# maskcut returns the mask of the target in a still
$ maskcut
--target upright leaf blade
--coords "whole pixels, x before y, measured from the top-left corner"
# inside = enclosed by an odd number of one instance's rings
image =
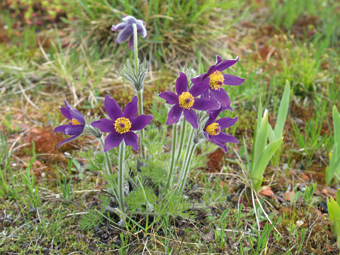
[[[275,128],[274,129],[275,134],[277,138],[280,137],[282,137],[283,128],[286,121],[288,110],[290,99],[290,85],[288,80],[286,80],[285,88],[284,91],[280,104]]]
[[[255,143],[255,147],[253,149],[253,155],[254,153],[253,162],[253,167],[254,165],[254,164],[258,159],[260,155],[264,150],[266,146],[267,142],[267,136],[268,118],[268,112],[269,111],[265,110],[263,118],[261,120],[260,127],[259,125],[259,130],[257,130]]]

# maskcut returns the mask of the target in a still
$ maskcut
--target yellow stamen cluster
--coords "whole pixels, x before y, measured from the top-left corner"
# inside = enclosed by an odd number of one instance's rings
[[[209,85],[211,89],[218,90],[220,89],[223,84],[224,80],[223,74],[219,71],[215,71],[214,73],[209,76],[210,77],[210,81]]]
[[[114,125],[116,132],[121,133],[119,134],[123,134],[129,132],[131,127],[131,123],[130,120],[124,117],[120,117],[122,118],[118,118],[115,122]]]
[[[194,99],[194,98],[191,93],[187,92],[183,92],[179,97],[179,103],[180,107],[187,109],[190,109],[193,105],[195,100]]]
[[[217,135],[219,134],[221,130],[219,124],[217,123],[213,123],[211,124],[208,126],[207,126],[206,130],[209,134],[210,135]]]
[[[75,119],[72,119],[72,125],[81,125],[81,123]]]

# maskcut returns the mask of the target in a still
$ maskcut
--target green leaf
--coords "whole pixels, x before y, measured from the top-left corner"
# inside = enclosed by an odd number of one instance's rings
[[[252,170],[251,176],[253,184],[253,186],[257,192],[261,186],[262,182],[262,176],[267,165],[268,165],[269,161],[274,153],[280,146],[282,142],[283,138],[281,138],[277,140],[268,144],[268,145],[262,152],[259,157],[257,161],[255,162],[254,167]]]
[[[274,132],[277,138],[280,137],[282,137],[283,128],[286,121],[288,110],[290,99],[290,85],[288,80],[286,80],[286,82],[284,92],[280,103],[275,129],[274,127]]]
[[[338,189],[336,195],[337,203],[339,206],[340,208],[340,189]]]
[[[334,126],[334,144],[340,144],[340,115],[336,107],[337,106],[333,106],[333,111],[332,111]],[[340,149],[338,153],[340,154]],[[337,156],[339,156],[338,154]]]
[[[269,123],[268,124],[267,130],[268,134],[267,133],[269,141],[272,142],[276,140],[277,140],[276,136],[274,132],[274,131]]]
[[[336,170],[340,168],[340,156],[337,157],[334,152],[334,151],[338,149],[338,144],[335,144],[335,145],[332,157],[331,158],[329,167],[326,168],[326,181],[327,185],[330,184],[330,183],[334,176],[334,174],[336,171]]]

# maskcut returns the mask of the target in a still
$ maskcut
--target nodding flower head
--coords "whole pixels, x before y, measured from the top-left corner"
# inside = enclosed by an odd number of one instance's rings
[[[65,101],[65,107],[60,108],[61,112],[66,118],[70,120],[69,124],[59,126],[54,129],[55,132],[59,132],[63,133],[67,135],[71,135],[71,137],[59,143],[58,148],[63,144],[71,141],[82,135],[85,129],[86,125],[86,121],[83,115],[77,110],[70,106],[66,100],[65,98],[64,103]]]
[[[164,99],[165,99],[167,104],[175,105],[169,110],[168,118],[166,124],[170,125],[178,122],[183,112],[183,114],[185,119],[196,129],[198,129],[198,117],[196,113],[193,109],[198,110],[206,111],[211,110],[218,108],[218,103],[214,100],[207,98],[197,98],[204,92],[205,86],[209,85],[210,78],[205,80],[193,86],[188,90],[188,81],[187,76],[183,72],[179,72],[179,76],[176,82],[176,93],[169,91],[160,93],[159,96]]]
[[[116,25],[113,25],[111,30],[114,31],[121,31],[118,36],[115,42],[119,44],[124,42],[129,39],[128,47],[132,50],[134,49],[133,26],[133,24],[136,24],[137,28],[137,33],[144,38],[148,37],[147,36],[147,32],[145,26],[146,26],[144,21],[142,20],[138,20],[132,16],[127,16],[123,17],[123,22]]]
[[[141,115],[134,117],[137,113],[137,106],[138,100],[137,96],[134,96],[131,102],[127,104],[123,112],[116,101],[107,95],[105,96],[104,105],[107,113],[110,119],[105,118],[95,121],[91,123],[92,126],[99,129],[103,132],[109,133],[105,140],[104,147],[104,151],[106,152],[120,145],[123,140],[127,146],[131,146],[135,151],[138,151],[138,137],[133,131],[141,130],[152,121],[153,116],[147,115]]]

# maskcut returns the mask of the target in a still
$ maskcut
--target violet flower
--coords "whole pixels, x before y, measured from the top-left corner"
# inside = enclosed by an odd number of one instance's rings
[[[233,118],[227,118],[229,117],[218,119],[220,120],[215,121],[217,116],[214,114],[210,114],[208,121],[207,121],[203,130],[204,135],[208,141],[209,141],[217,145],[222,148],[225,152],[227,152],[227,148],[225,144],[226,143],[238,143],[238,140],[233,136],[220,131],[224,129],[232,126],[236,123],[238,119],[237,117]]]
[[[131,102],[127,104],[123,112],[116,101],[107,95],[106,94],[104,102],[104,106],[108,115],[110,119],[103,118],[98,120],[91,123],[92,126],[99,129],[103,132],[111,133],[105,138],[104,149],[104,153],[120,145],[123,140],[127,146],[131,146],[135,151],[138,151],[138,137],[133,131],[141,130],[152,121],[153,116],[149,115],[141,115],[134,117],[137,112],[137,106],[138,100],[137,95],[133,97]]]
[[[214,98],[224,106],[231,106],[231,101],[228,95],[225,90],[221,88],[223,84],[228,85],[237,86],[243,83],[245,79],[240,78],[240,77],[229,74],[222,74],[221,72],[233,65],[237,62],[239,58],[232,60],[227,60],[223,61],[221,57],[217,55],[216,60],[216,64],[210,67],[207,73],[204,73],[192,79],[193,84],[201,83],[203,81],[210,78],[209,84],[204,83],[205,88],[204,89],[203,97],[208,97],[210,96]],[[209,92],[210,89],[210,94]]]
[[[71,141],[82,135],[84,131],[86,126],[86,122],[84,116],[77,110],[70,106],[66,100],[65,98],[65,107],[60,107],[61,112],[66,118],[70,120],[70,121],[68,125],[63,125],[59,126],[54,129],[54,132],[59,132],[63,133],[67,135],[73,136],[59,143],[58,148],[63,144]]]
[[[111,30],[114,31],[121,31],[118,36],[115,42],[119,44],[124,42],[130,37],[128,44],[129,47],[132,51],[134,48],[133,28],[132,24],[136,24],[137,28],[137,33],[144,38],[146,38],[147,34],[147,32],[145,26],[145,22],[142,20],[138,20],[132,16],[126,16],[122,18],[124,22],[112,26]]]
[[[166,124],[170,125],[178,122],[182,114],[183,113],[186,120],[196,129],[198,129],[198,117],[193,109],[205,111],[218,108],[218,104],[215,100],[202,98],[196,98],[204,92],[205,87],[209,85],[210,79],[206,79],[203,81],[195,85],[188,90],[188,81],[187,76],[183,72],[179,72],[180,75],[176,81],[176,94],[171,91],[163,92],[158,95],[167,101],[165,102],[174,106],[169,110],[168,118]]]

